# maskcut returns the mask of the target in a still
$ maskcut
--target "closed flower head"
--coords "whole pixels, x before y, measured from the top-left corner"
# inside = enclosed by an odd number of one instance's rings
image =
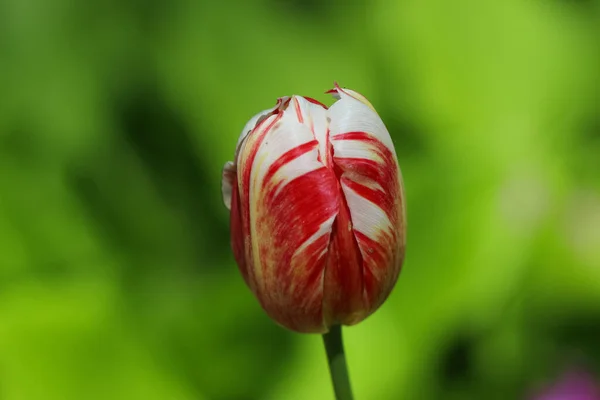
[[[246,124],[237,143],[234,161],[226,164],[223,171],[223,199],[231,214],[231,242],[235,258],[245,281],[270,317],[283,326],[297,332],[326,333],[333,324],[353,325],[361,321],[376,310],[388,297],[399,275],[405,252],[405,216],[403,183],[392,140],[383,122],[371,104],[357,92],[336,86],[330,92],[338,100],[329,108],[311,98],[299,96],[281,97],[274,108],[259,113]]]

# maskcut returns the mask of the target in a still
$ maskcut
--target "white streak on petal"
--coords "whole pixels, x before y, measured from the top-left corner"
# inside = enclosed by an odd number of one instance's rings
[[[304,124],[308,126],[313,134],[315,139],[319,142],[319,153],[324,163],[325,161],[328,148],[328,142],[327,138],[328,128],[328,123],[327,119],[328,115],[328,111],[321,106],[313,103],[300,96],[294,96],[293,100],[297,102],[301,111],[304,120]]]
[[[260,147],[255,161],[252,170],[253,179],[256,179],[256,189],[260,189],[261,185],[270,166],[274,164],[281,157],[289,151],[315,140],[314,136],[308,126],[299,123],[294,109],[291,105],[284,113],[282,117],[267,134]],[[276,175],[277,179],[283,180],[286,183],[304,174],[323,167],[323,164],[317,160],[319,150],[315,149],[285,164],[281,167]]]
[[[359,184],[364,187],[381,192],[385,192],[385,189],[378,182],[371,179],[366,178],[361,175],[356,174],[348,172],[345,172],[343,175],[345,179],[347,179]]]
[[[342,189],[344,193],[346,201],[351,212],[353,226],[354,230],[359,232],[374,240],[378,240],[378,232],[385,231],[389,232],[393,230],[390,221],[384,211],[377,205],[362,197],[342,182]]]
[[[257,123],[262,117],[267,115],[275,110],[279,105],[279,101],[285,101],[286,97],[278,100],[278,104],[271,108],[262,111],[253,116],[246,124],[242,130],[239,136],[236,146],[236,153],[244,140],[248,135],[255,127]]]
[[[325,235],[329,235],[332,230],[333,223],[337,216],[337,213],[325,221],[320,225],[319,230],[312,235],[300,246],[298,248],[295,252],[293,258],[297,255],[301,255],[303,251],[317,240]],[[327,246],[325,246],[319,257],[323,255],[327,252]]]
[[[306,153],[281,167],[275,175],[274,178],[275,181],[281,182],[276,192],[276,195],[289,183],[293,180],[309,172],[323,167],[323,165],[317,161],[317,149],[316,149]],[[312,168],[309,170],[306,168]]]
[[[374,111],[376,111],[375,110],[371,103],[364,96],[357,92],[353,90],[344,88],[341,88],[337,90],[340,91],[345,94],[357,100],[366,105]],[[340,98],[342,97],[340,94]]]
[[[245,135],[239,143],[239,148],[235,150],[237,155],[236,162],[237,165],[240,170],[244,170],[246,167],[245,165],[248,159],[253,148],[252,146],[246,148],[248,144],[252,140],[247,140],[249,135]],[[267,127],[269,127],[274,120],[277,119],[277,115],[270,115],[262,122],[260,127],[252,135],[261,135]],[[257,155],[251,168],[255,169],[254,166],[261,157],[264,158],[264,156]],[[238,174],[238,180],[240,186],[243,179],[243,174]],[[247,126],[251,123],[249,122]]]
[[[371,160],[380,164],[384,162],[380,155],[373,150],[372,146],[360,140],[337,140],[335,136],[333,136],[331,141],[336,157],[347,158],[353,158]]]
[[[330,124],[330,135],[332,142],[339,135],[350,132],[365,132],[382,142],[385,146],[389,148],[392,154],[396,155],[394,146],[388,131],[378,114],[366,104],[347,94],[342,91],[338,91],[341,100],[336,102],[329,108]],[[344,143],[339,140],[338,149],[346,149],[354,146],[350,143]]]

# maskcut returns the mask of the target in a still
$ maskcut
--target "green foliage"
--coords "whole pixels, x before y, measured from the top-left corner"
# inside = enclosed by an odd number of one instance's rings
[[[278,96],[300,93],[331,104],[324,92],[336,82],[365,94],[377,108],[395,140],[408,194],[408,253],[403,273],[389,301],[367,321],[344,332],[351,377],[357,399],[517,399],[577,361],[600,373],[600,101],[599,2],[442,0],[350,2],[250,1],[93,2],[1,0],[0,5],[0,398],[4,400],[153,399],[330,399],[333,395],[320,336],[293,335],[268,320],[240,278],[229,248],[228,216],[220,197],[221,167],[231,159],[240,129],[253,114],[274,104]]]

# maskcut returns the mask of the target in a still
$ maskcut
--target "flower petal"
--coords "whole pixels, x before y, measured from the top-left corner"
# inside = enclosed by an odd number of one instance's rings
[[[366,99],[358,93],[337,87],[335,90],[339,100],[330,107],[330,138],[333,148],[333,162],[342,171],[340,181],[350,213],[354,232],[363,260],[364,285],[367,307],[373,311],[382,303],[389,294],[395,283],[404,257],[405,235],[405,217],[402,179],[391,137],[380,118]]]
[[[337,99],[341,99],[342,93],[353,98],[368,106],[370,108],[375,112],[376,112],[375,108],[372,105],[364,96],[357,92],[346,88],[341,88],[337,83],[334,84],[334,88],[324,93],[332,94],[333,97]]]
[[[248,206],[241,211],[246,240],[246,257],[252,264],[249,268],[250,285],[267,313],[280,324],[296,331],[309,332],[323,332],[327,330],[323,322],[322,310],[323,290],[323,275],[332,226],[338,212],[340,195],[334,173],[319,160],[319,142],[316,138],[326,128],[324,112],[320,114],[311,112],[312,108],[302,104],[302,99],[295,97],[286,101],[274,115],[268,116],[246,140],[239,156],[238,175],[241,203]],[[301,121],[313,120],[313,124],[304,125]]]
[[[228,210],[231,210],[231,202],[233,188],[232,190],[233,184],[237,184],[236,179],[236,170],[235,166],[233,162],[229,161],[224,165],[222,175],[222,196],[224,204]]]
[[[245,257],[245,239],[243,227],[242,212],[242,207],[240,203],[240,197],[237,182],[232,185],[230,208],[231,206],[230,219],[231,245],[234,256],[240,271],[247,285],[251,286],[248,264]]]
[[[270,115],[281,106],[281,104],[287,101],[288,97],[284,97],[279,99],[274,107],[262,111],[253,116],[246,124],[242,130],[239,136],[236,146],[236,161],[240,147],[243,142],[260,121]]]
[[[332,166],[331,153],[329,150],[330,145],[328,137],[329,133],[328,126],[328,112],[326,107],[322,104],[313,99],[296,96],[292,96],[292,103],[299,122],[308,126],[319,144],[319,161],[328,166]]]

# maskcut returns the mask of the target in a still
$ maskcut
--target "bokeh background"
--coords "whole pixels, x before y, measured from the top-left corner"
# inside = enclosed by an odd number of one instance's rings
[[[394,292],[377,314],[344,332],[356,399],[525,399],[572,368],[582,368],[598,378],[600,359],[600,2],[592,0],[454,0],[255,1],[127,0],[0,0],[0,400],[242,400],[333,399],[321,338],[284,331],[267,318],[242,281],[229,248],[228,216],[220,194],[221,168],[232,157],[239,132],[249,118],[285,94],[303,94],[331,104],[327,91],[335,80],[368,96],[386,122],[395,142],[406,185],[409,229],[406,263]]]

